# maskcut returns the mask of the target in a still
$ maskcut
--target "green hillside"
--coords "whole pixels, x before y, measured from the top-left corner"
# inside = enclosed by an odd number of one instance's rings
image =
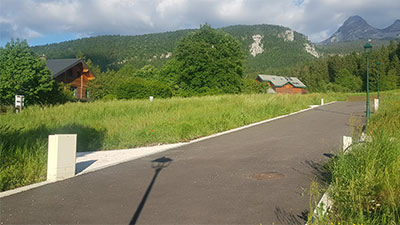
[[[137,68],[141,68],[145,65],[152,65],[160,68],[165,62],[173,57],[173,52],[178,41],[193,30],[178,30],[180,31],[132,36],[121,36],[117,35],[86,38],[59,43],[33,47],[34,51],[39,54],[45,54],[48,59],[66,58],[75,57],[78,55],[84,55],[87,59],[91,59],[94,64],[99,65],[102,70],[111,69],[118,69],[127,64],[132,65]],[[245,54],[246,59],[245,66],[245,74],[260,72],[267,72],[272,70],[296,65],[300,63],[309,61],[316,58],[305,50],[305,44],[311,44],[304,35],[293,31],[286,27],[271,25],[238,25],[222,28],[220,29],[230,34],[238,39],[242,44],[242,48]],[[264,52],[255,56],[250,54],[251,45],[255,42],[253,38],[256,35],[261,36],[260,45]],[[293,40],[290,37],[292,34]]]
[[[353,52],[361,52],[365,51],[363,47],[368,40],[356,40],[358,41],[353,41],[341,42],[325,44],[317,44],[316,47],[317,51],[324,55],[343,54],[349,54]],[[376,48],[380,48],[382,45],[387,46],[389,45],[391,40],[374,40],[370,43]]]

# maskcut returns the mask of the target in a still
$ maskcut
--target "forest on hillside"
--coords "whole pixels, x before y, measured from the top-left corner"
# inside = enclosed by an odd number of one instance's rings
[[[277,71],[277,74],[294,76],[300,78],[308,87],[311,92],[325,92],[329,91],[340,92],[354,92],[365,91],[366,87],[366,52],[353,52],[349,54],[326,56],[291,68],[287,68],[283,70]],[[400,41],[391,41],[388,45],[374,46],[369,55],[370,90],[377,91],[378,85],[378,80],[380,80],[380,90],[390,90],[400,88]]]
[[[117,35],[86,38],[59,43],[32,47],[35,52],[40,55],[44,55],[49,59],[84,57],[88,58],[103,71],[110,70],[117,70],[126,65],[139,69],[146,65],[151,65],[159,69],[174,55],[174,50],[181,39],[194,30],[179,30],[179,31],[133,36],[123,36]],[[311,61],[315,58],[304,49],[306,44],[311,45],[306,36],[291,30],[285,27],[272,25],[238,25],[218,29],[231,35],[240,41],[242,50],[245,57],[244,68],[244,75],[250,75],[256,73],[268,73],[271,69],[284,68],[290,66],[294,66],[299,63]],[[250,47],[254,42],[253,35],[260,35],[262,38],[260,43],[265,52],[254,56],[250,54]],[[285,40],[285,36],[288,31],[293,35],[293,39]]]
[[[368,40],[358,40],[354,41],[351,41],[337,42],[326,44],[316,44],[316,47],[317,51],[326,56],[333,55],[342,55],[349,54],[355,52],[360,52],[360,53],[364,51],[363,47],[367,41],[368,42],[370,41]],[[387,46],[390,44],[391,40],[373,40],[372,39],[371,44],[375,46],[379,46],[379,47],[383,45]]]

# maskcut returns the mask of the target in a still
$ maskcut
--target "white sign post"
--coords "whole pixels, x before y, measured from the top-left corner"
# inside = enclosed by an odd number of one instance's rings
[[[17,113],[21,112],[24,106],[24,96],[22,95],[15,95],[15,108]]]
[[[352,142],[352,137],[347,136],[343,136],[343,151],[346,151],[349,147],[351,150]]]
[[[375,112],[378,111],[379,107],[379,99],[374,99],[374,110]]]

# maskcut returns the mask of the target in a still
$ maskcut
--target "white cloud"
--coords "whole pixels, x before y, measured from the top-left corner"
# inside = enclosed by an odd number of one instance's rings
[[[314,41],[320,41],[330,36],[349,16],[360,15],[372,25],[381,28],[388,26],[400,16],[400,2],[396,0],[382,0],[378,3],[374,0],[240,0],[0,0],[0,28],[2,40],[8,40],[12,37],[29,39],[40,36],[65,33],[74,33],[80,36],[86,36],[106,34],[116,34],[131,35],[147,33],[160,32],[185,28],[195,28],[206,22],[218,27],[239,24],[258,24],[263,23],[287,26],[310,37]]]

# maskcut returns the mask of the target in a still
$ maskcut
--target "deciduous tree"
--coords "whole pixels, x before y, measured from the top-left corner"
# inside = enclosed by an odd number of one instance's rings
[[[224,32],[213,29],[210,25],[206,24],[196,31],[190,34],[180,41],[175,52],[175,59],[177,62],[173,65],[181,67],[174,70],[179,72],[175,76],[175,80],[180,89],[195,94],[222,93],[237,93],[241,91],[243,70],[243,55],[239,41],[228,34]]]
[[[41,59],[31,50],[26,41],[15,40],[11,40],[11,42],[7,43],[4,49],[2,47],[0,54],[0,105],[9,105],[13,104],[15,95],[19,94],[25,96],[25,105],[55,103],[55,101],[59,100],[59,89],[52,78],[49,70],[47,69],[45,61]]]

